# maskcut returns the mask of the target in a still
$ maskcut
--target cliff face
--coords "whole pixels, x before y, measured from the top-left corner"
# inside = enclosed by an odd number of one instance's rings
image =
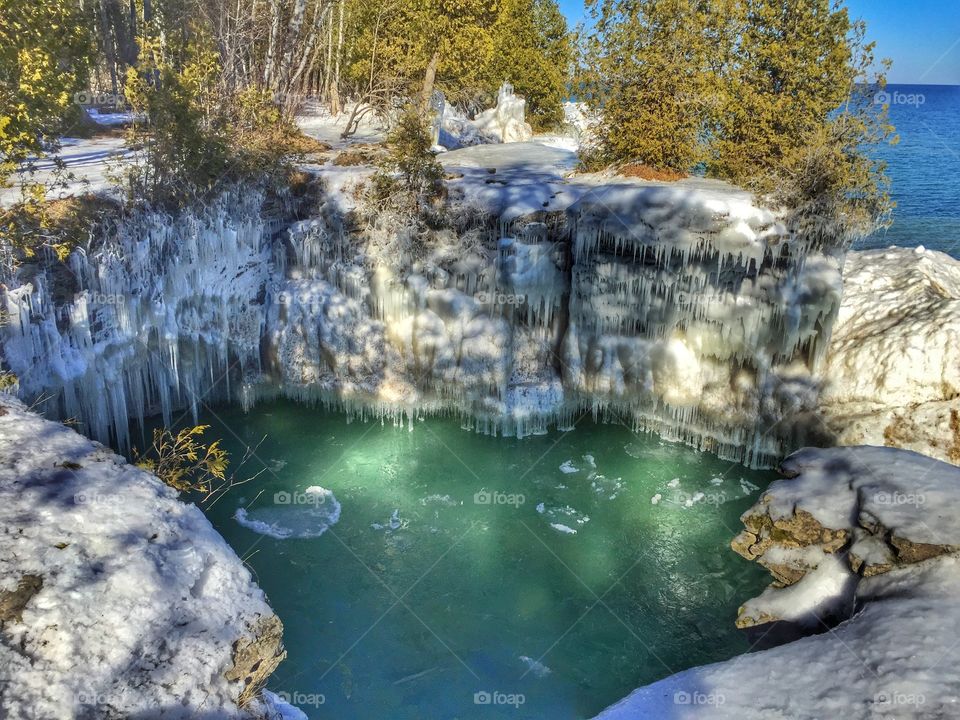
[[[245,718],[262,716],[261,687],[283,658],[282,626],[241,561],[195,506],[184,504],[159,480],[65,426],[39,418],[16,401],[0,396],[0,549],[0,661],[4,675],[0,696],[0,715],[9,719],[60,718]]]
[[[10,320],[0,331],[5,362],[19,377],[24,398],[45,398],[44,409],[54,416],[78,418],[90,436],[126,444],[128,419],[160,411],[169,422],[172,410],[225,398],[250,405],[262,398],[280,395],[401,419],[416,412],[453,411],[484,432],[519,434],[541,432],[550,424],[567,425],[583,409],[753,465],[769,464],[805,435],[819,389],[814,378],[841,298],[838,260],[788,236],[771,212],[753,206],[747,194],[721,184],[696,181],[675,184],[546,182],[497,174],[494,184],[468,176],[451,187],[450,221],[426,236],[406,237],[403,223],[388,213],[357,212],[354,194],[330,168],[321,173],[327,188],[313,220],[282,227],[270,220],[256,191],[238,191],[199,214],[178,217],[136,216],[70,260],[74,287],[59,287],[45,274],[9,279],[1,299]]]

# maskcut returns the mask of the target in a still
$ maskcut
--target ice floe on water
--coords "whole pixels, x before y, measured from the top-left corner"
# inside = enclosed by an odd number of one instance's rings
[[[451,498],[448,494],[441,495],[439,494],[432,494],[420,499],[420,504],[424,506],[436,506],[453,507],[458,505],[459,503]]]
[[[615,499],[623,488],[624,484],[620,477],[614,478],[609,478],[604,475],[595,472],[591,472],[587,479],[590,481],[591,488],[599,497],[611,500]]]
[[[384,530],[393,531],[405,528],[409,526],[409,520],[405,519],[400,520],[399,513],[399,509],[394,509],[388,521],[384,524],[375,522],[371,524],[371,528],[375,530]]]
[[[740,477],[739,483],[744,496],[747,496],[752,494],[759,490],[759,486],[744,479]]]
[[[565,473],[568,474],[579,472],[579,468],[573,465],[573,460],[568,460],[559,466],[560,470]]]
[[[249,511],[241,507],[236,510],[234,518],[239,524],[255,532],[278,539],[294,539],[319,537],[340,520],[341,506],[331,491],[319,486],[311,486],[301,493],[278,492],[274,496],[274,505]]]
[[[551,669],[542,663],[528,656],[523,655],[518,657],[526,666],[528,668],[528,672],[541,679],[551,674]]]
[[[537,512],[546,519],[552,529],[565,534],[576,534],[576,530],[572,525],[577,525],[581,526],[585,524],[590,520],[589,516],[567,505],[561,506],[548,506],[541,501],[536,507]]]

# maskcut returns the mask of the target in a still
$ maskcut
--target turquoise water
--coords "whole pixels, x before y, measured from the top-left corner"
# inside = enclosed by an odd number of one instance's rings
[[[891,245],[911,247],[921,245],[960,257],[960,124],[960,86],[912,85],[890,85],[886,90],[890,107],[890,117],[900,137],[899,145],[877,148],[876,155],[888,163],[892,197],[897,202],[891,227],[857,243],[856,248],[885,247]]]
[[[639,686],[694,665],[721,660],[749,650],[746,640],[733,626],[738,604],[762,590],[769,578],[763,570],[735,555],[727,545],[740,526],[738,519],[773,473],[751,471],[692,450],[584,418],[572,432],[524,438],[494,438],[463,431],[455,421],[432,418],[414,422],[413,430],[375,422],[348,424],[344,416],[279,402],[248,414],[225,408],[202,418],[236,458],[266,435],[244,473],[267,469],[257,480],[235,489],[207,511],[210,519],[252,569],[284,624],[288,656],[268,686],[292,697],[311,718],[588,718]],[[238,507],[247,510],[246,523],[261,522],[294,534],[284,540],[255,532],[233,518]],[[336,496],[302,494],[311,486],[322,486]],[[339,520],[322,533],[338,505]],[[312,496],[319,505],[294,504]]]

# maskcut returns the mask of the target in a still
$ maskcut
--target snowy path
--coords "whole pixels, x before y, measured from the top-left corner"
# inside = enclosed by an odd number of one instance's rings
[[[58,159],[64,164],[64,176],[66,186],[51,192],[50,197],[62,198],[88,191],[93,192],[108,191],[113,184],[109,178],[134,151],[125,147],[123,137],[101,137],[89,139],[63,138],[60,153],[34,161],[35,174],[31,177],[23,173],[17,175],[31,182],[53,183]],[[0,206],[10,206],[20,199],[20,188],[16,186],[0,190]],[[18,183],[18,178],[12,178],[13,183]],[[67,179],[71,173],[74,177]]]

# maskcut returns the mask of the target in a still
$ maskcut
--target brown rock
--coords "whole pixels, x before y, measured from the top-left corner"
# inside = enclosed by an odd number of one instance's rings
[[[233,666],[223,674],[229,681],[242,681],[244,685],[237,700],[238,706],[243,707],[259,694],[270,676],[287,654],[283,646],[282,639],[283,627],[281,621],[274,615],[260,618],[250,629],[252,636],[245,636],[235,642],[233,650]]]
[[[28,603],[40,590],[43,584],[42,577],[30,574],[25,574],[21,578],[16,589],[12,591],[0,591],[0,625],[10,620],[18,622],[22,619],[22,613]]]

